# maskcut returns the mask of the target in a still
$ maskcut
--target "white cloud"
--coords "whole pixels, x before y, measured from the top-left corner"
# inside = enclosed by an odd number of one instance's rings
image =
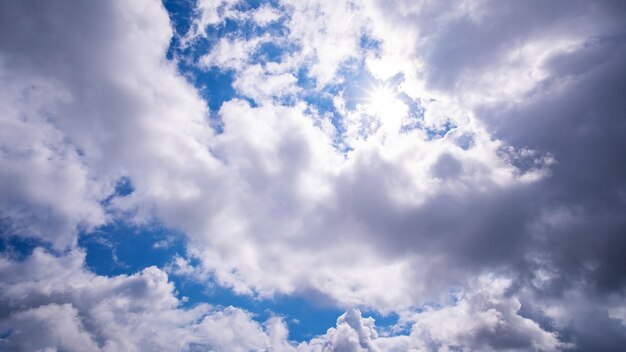
[[[41,3],[36,9],[19,2],[4,3],[0,16],[0,213],[10,224],[7,233],[38,236],[60,248],[73,247],[78,229],[95,227],[108,221],[100,202],[111,193],[116,179],[128,175],[136,189],[131,196],[111,200],[110,212],[129,211],[137,222],[156,218],[190,237],[190,253],[202,263],[197,269],[180,260],[172,265],[171,272],[215,279],[240,294],[268,296],[278,293],[320,296],[342,307],[363,306],[385,311],[408,309],[442,297],[450,287],[465,287],[483,272],[506,270],[518,286],[539,283],[533,288],[557,295],[571,281],[585,281],[599,290],[586,292],[588,296],[623,293],[622,245],[624,179],[621,112],[623,45],[619,12],[608,5],[553,5],[541,12],[532,2],[501,6],[488,1],[434,2],[389,1],[293,1],[284,4],[287,31],[279,38],[220,39],[200,61],[201,69],[214,66],[235,70],[234,89],[257,104],[235,99],[225,102],[218,113],[224,132],[218,135],[210,129],[204,100],[164,57],[172,35],[169,19],[160,2],[115,2],[78,6]],[[58,298],[16,309],[13,318],[23,326],[39,326],[57,314],[67,323],[67,331],[46,330],[41,346],[93,342],[97,348],[130,349],[140,340],[163,344],[241,342],[244,349],[285,340],[281,325],[272,320],[263,331],[241,311],[180,310],[162,271],[153,268],[136,275],[109,279],[92,276],[70,259],[72,274],[106,290],[104,294],[91,291],[80,282],[55,281],[41,296]],[[497,281],[485,283],[486,292],[468,290],[456,305],[417,314],[411,337],[377,338],[367,320],[358,326],[357,311],[349,311],[326,339],[343,346],[390,349],[392,344],[486,349],[515,348],[555,349],[561,347],[555,334],[519,314],[520,301],[498,289]],[[343,130],[338,149],[328,119],[299,99],[296,72],[305,67],[320,87],[341,82],[339,68],[361,62],[378,79],[402,73],[396,96],[381,102],[366,98],[351,108],[342,94],[334,98]],[[278,20],[276,9],[262,7],[251,15],[235,9],[234,2],[201,2],[187,44],[224,19],[255,20],[260,26]],[[171,328],[172,335],[153,340],[138,329],[133,341],[118,340],[90,326],[90,321],[109,324],[120,331],[143,324],[142,317],[131,314],[120,323],[110,311],[87,308],[104,302],[121,311],[158,311],[153,318]],[[265,42],[295,44],[280,63],[254,63],[252,57]],[[38,285],[14,282],[5,277],[6,294],[35,302]],[[233,323],[251,331],[248,337],[213,335],[213,329]],[[11,272],[39,270],[31,261],[54,262],[40,253],[23,266],[3,263]],[[129,300],[135,285],[144,287],[153,307]],[[359,45],[364,34],[379,41],[379,47],[368,51]],[[564,316],[558,309],[544,309],[541,315],[557,321]],[[599,310],[621,319],[618,304]],[[192,327],[202,336],[178,340]],[[574,215],[552,221],[559,210]],[[561,273],[562,281],[540,273]],[[50,269],[55,278],[71,274]],[[53,340],[56,334],[67,334],[67,341]],[[201,316],[212,316],[205,324],[196,322]],[[132,292],[117,292],[125,284]]]
[[[299,45],[300,49],[294,56],[294,60],[300,64],[306,64],[312,77],[316,79],[318,87],[322,87],[335,79],[335,75],[341,65],[350,59],[357,59],[361,52],[360,43],[361,36],[363,32],[364,20],[358,13],[358,3],[349,0],[331,1],[284,1],[290,13],[290,18],[287,24],[289,31],[288,39]]]
[[[509,296],[506,292],[510,285],[510,280],[487,277],[481,277],[472,289],[458,294],[454,305],[437,309],[428,308],[412,317],[413,323],[411,337],[420,348],[427,350],[451,350],[455,348],[470,351],[476,350],[487,351],[503,350],[510,351],[555,351],[573,346],[561,343],[557,335],[544,330],[535,322],[518,314],[521,307],[520,301],[514,296]]]
[[[508,280],[482,276],[471,289],[456,294],[456,301],[451,305],[438,308],[425,308],[422,312],[403,314],[399,326],[410,327],[411,331],[409,335],[382,336],[376,331],[374,318],[362,318],[359,310],[351,309],[338,318],[336,327],[329,329],[326,333],[298,346],[301,351],[324,351],[328,350],[347,351],[514,351],[555,351],[572,348],[573,345],[560,342],[557,334],[543,330],[536,322],[519,315],[520,303],[516,297],[507,295],[506,290],[510,284]]]
[[[209,68],[214,66],[224,69],[231,69],[242,70],[250,64],[251,57],[257,49],[259,45],[270,40],[270,37],[255,37],[249,40],[241,39],[236,39],[230,40],[222,37],[213,47],[209,53],[199,58],[198,62],[202,67]]]
[[[354,309],[350,309],[338,318],[336,327],[328,329],[327,333],[308,342],[298,346],[298,350],[305,351],[379,351],[373,341],[379,336],[374,328],[374,320],[371,318],[362,318],[360,310]]]
[[[211,25],[216,25],[222,23],[226,17],[238,17],[234,7],[238,2],[240,0],[221,0],[217,1],[209,0],[200,0],[196,2],[195,16],[192,21],[190,30],[182,39],[184,45],[188,45],[199,37],[205,37],[207,27]]]
[[[412,328],[409,335],[383,336],[376,330],[374,318],[363,318],[358,309],[348,309],[326,333],[296,346],[288,340],[288,331],[282,319],[274,316],[261,324],[255,321],[250,313],[234,307],[221,308],[200,304],[192,308],[182,308],[173,285],[162,270],[150,266],[137,274],[108,277],[95,275],[84,268],[85,252],[75,251],[56,257],[38,248],[22,262],[0,257],[0,302],[8,311],[0,320],[1,348],[19,350],[116,351],[195,350],[199,349],[240,351],[257,350],[290,351],[372,351],[443,350],[456,348],[462,350],[527,350],[556,351],[570,346],[560,342],[556,334],[544,330],[535,322],[519,315],[520,300],[505,293],[510,284],[509,280],[484,277],[474,283],[471,289],[457,293],[455,303],[441,308],[427,308],[421,312],[404,314],[399,324]]]
[[[0,325],[3,331],[8,331],[9,338],[4,338],[0,343],[4,348],[17,350],[44,351],[57,351],[58,349],[68,351],[99,351],[97,345],[85,329],[79,318],[76,310],[69,304],[61,305],[52,303],[14,313],[10,320],[5,319]],[[36,338],[32,335],[34,331],[38,331]]]
[[[262,67],[258,65],[249,66],[238,75],[233,83],[233,87],[239,92],[245,96],[249,97],[260,103],[264,102],[268,100],[279,99],[295,94],[299,90],[296,84],[298,79],[288,72],[278,72],[274,73],[269,71],[267,67]]]
[[[99,202],[112,193],[115,179],[125,175],[137,181],[136,193],[148,197],[152,196],[166,197],[173,192],[179,197],[188,199],[194,195],[194,186],[173,176],[182,170],[163,170],[162,161],[167,159],[173,165],[191,164],[210,169],[211,157],[203,145],[213,133],[205,120],[206,108],[197,94],[176,71],[174,66],[162,59],[171,35],[168,17],[161,6],[137,2],[130,6],[112,3],[99,8],[42,5],[40,12],[32,15],[74,19],[74,21],[36,21],[33,28],[18,20],[32,10],[24,4],[7,4],[5,14],[12,16],[17,36],[2,38],[2,86],[3,132],[2,175],[7,196],[2,215],[17,222],[17,227],[28,224],[24,234],[31,232],[51,241],[60,248],[74,244],[77,226],[88,228],[104,223],[106,218]],[[108,30],[111,19],[117,19],[115,31]],[[128,199],[114,199],[113,203],[121,207]],[[68,36],[69,30],[82,32],[81,37]],[[47,32],[47,41],[41,41],[39,35]],[[184,161],[187,156],[196,160],[191,163]]]
[[[288,1],[281,3],[286,18],[285,22],[286,34],[272,38],[262,37],[231,40],[223,38],[212,47],[210,52],[199,60],[200,65],[205,67],[215,65],[235,69],[241,72],[248,67],[244,64],[250,61],[260,42],[270,41],[280,45],[288,44],[297,47],[297,51],[290,53],[283,53],[282,72],[297,72],[298,68],[306,66],[311,77],[316,79],[318,87],[323,87],[329,83],[338,81],[335,76],[341,66],[352,60],[358,60],[363,50],[360,47],[360,40],[365,31],[366,19],[358,14],[358,4],[352,1]],[[191,42],[196,38],[204,36],[206,26],[219,24],[228,18],[245,21],[250,18],[261,27],[281,18],[276,9],[263,5],[253,12],[236,11],[232,2],[210,3],[199,2],[196,9],[201,15],[194,20],[192,28],[185,37],[186,43]],[[264,81],[260,80],[258,85],[262,85]]]
[[[265,5],[258,8],[252,15],[253,18],[256,23],[261,26],[264,26],[276,21],[281,17],[282,17],[281,13],[277,10],[267,5]]]
[[[112,191],[111,184],[97,182],[76,147],[67,141],[66,137],[47,117],[56,104],[72,100],[68,92],[60,85],[45,79],[37,79],[25,82],[7,72],[9,68],[0,66],[2,72],[0,88],[0,177],[0,216],[9,220],[16,234],[27,236],[34,235],[52,243],[59,249],[74,243],[77,227],[89,229],[105,222],[105,215],[98,202]]]
[[[181,308],[173,286],[164,272],[154,267],[147,268],[137,274],[126,276],[105,277],[92,274],[84,269],[84,252],[73,251],[61,257],[56,257],[37,248],[33,254],[22,262],[0,258],[1,303],[8,311],[0,320],[0,329],[3,337],[0,341],[0,348],[10,350],[34,350],[57,349],[69,351],[154,351],[161,350],[184,351],[200,349],[242,351],[271,349],[277,351],[288,351],[293,349],[287,340],[286,329],[280,318],[271,318],[262,325],[254,321],[249,313],[233,307],[220,309],[204,304],[191,308]]]

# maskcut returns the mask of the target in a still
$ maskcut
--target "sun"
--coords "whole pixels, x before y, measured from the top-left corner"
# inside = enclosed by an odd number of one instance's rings
[[[399,102],[396,91],[395,90],[385,85],[379,85],[371,90],[368,95],[367,101],[370,109],[374,113],[378,115],[383,115],[388,114],[396,110]]]

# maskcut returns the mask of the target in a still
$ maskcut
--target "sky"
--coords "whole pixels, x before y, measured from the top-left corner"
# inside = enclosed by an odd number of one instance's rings
[[[626,344],[626,5],[623,1],[369,0],[129,0],[0,1],[0,351],[617,351]]]

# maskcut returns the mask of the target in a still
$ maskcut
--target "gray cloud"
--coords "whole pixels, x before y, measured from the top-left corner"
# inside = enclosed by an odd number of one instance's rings
[[[236,77],[246,78],[235,88],[260,99],[257,107],[236,99],[225,103],[218,113],[225,130],[217,136],[209,127],[205,104],[164,55],[173,33],[166,12],[158,2],[100,3],[25,1],[0,4],[0,215],[8,225],[1,235],[37,236],[61,249],[74,247],[77,231],[104,224],[118,212],[132,212],[138,223],[154,217],[185,233],[191,241],[189,251],[201,263],[193,275],[214,275],[218,282],[242,294],[270,296],[276,293],[318,295],[342,307],[369,307],[383,311],[414,310],[427,302],[447,300],[451,287],[465,290],[466,296],[454,304],[410,316],[411,336],[378,337],[372,323],[350,309],[327,334],[299,348],[338,346],[344,350],[404,348],[413,344],[429,351],[440,347],[487,350],[554,350],[574,344],[582,350],[610,349],[624,342],[623,320],[618,313],[626,286],[625,231],[626,187],[624,102],[626,49],[625,8],[620,2],[448,2],[378,1],[360,3],[324,1],[313,7],[289,4],[289,41],[309,44],[280,66],[254,65],[254,75],[246,75],[254,49],[242,53]],[[145,323],[132,312],[142,312],[158,321],[176,318],[168,327],[177,333],[152,342],[178,350],[202,343],[220,350],[236,342],[249,349],[268,345],[268,338],[285,343],[279,323],[261,328],[239,309],[201,313],[179,309],[171,286],[162,272],[154,267],[128,277],[101,278],[82,270],[82,259],[55,258],[38,251],[23,264],[3,261],[3,327],[20,326],[4,344],[19,349],[88,347],[127,349],[150,340],[141,329],[127,341],[101,329],[107,324],[130,330]],[[337,66],[352,59],[375,60],[405,78],[398,89],[425,110],[425,125],[456,124],[446,136],[431,140],[419,129],[401,133],[393,129],[403,110],[371,112],[365,102],[350,110],[338,95],[334,102],[345,126],[344,142],[352,148],[348,154],[336,149],[322,120],[304,103],[281,107],[272,97],[295,93],[292,75],[300,65],[311,65],[320,85],[333,81]],[[100,201],[110,195],[119,176],[129,176],[137,190],[129,197],[114,199],[105,213]],[[505,290],[487,293],[471,285],[486,273],[497,273],[511,281]],[[50,269],[52,291],[45,291],[34,276],[43,280],[43,265],[65,260],[70,269]],[[382,42],[376,55],[354,48],[364,32]],[[214,331],[242,323],[251,338],[215,336]],[[567,301],[590,308],[559,313],[557,307]],[[116,321],[104,303],[117,307],[124,321]],[[40,340],[31,340],[28,333],[44,326]],[[264,81],[267,77],[286,78],[273,86]],[[64,329],[49,324],[56,317],[66,323]],[[439,328],[450,323],[470,330]],[[101,287],[101,292],[85,287],[83,281]],[[202,316],[211,316],[205,323],[192,323]],[[237,17],[235,7],[228,7],[228,16]],[[362,132],[363,120],[372,128]]]

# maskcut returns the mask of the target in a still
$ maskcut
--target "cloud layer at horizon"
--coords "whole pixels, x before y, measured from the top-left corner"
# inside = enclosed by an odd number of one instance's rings
[[[440,1],[330,0],[250,2],[231,0],[100,2],[30,0],[0,3],[0,232],[3,242],[0,272],[0,350],[176,350],[501,351],[613,350],[626,342],[626,163],[626,76],[626,6],[614,1]],[[117,221],[141,228],[159,224],[175,231],[185,244],[184,254],[171,252],[168,264],[115,276],[97,275],[85,264],[88,251],[80,242]],[[222,307],[205,301],[186,306],[171,277],[224,288],[236,295],[259,301],[295,297],[346,311],[326,333],[303,341],[290,341],[288,323],[279,311],[262,321],[241,307]],[[398,315],[398,323],[381,330],[359,310]],[[42,247],[23,255],[8,242],[33,240]]]

